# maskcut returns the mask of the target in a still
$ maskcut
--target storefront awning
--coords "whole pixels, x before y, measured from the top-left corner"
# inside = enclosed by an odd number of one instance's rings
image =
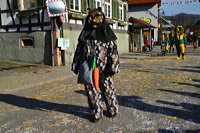
[[[138,24],[134,27],[148,28],[158,28],[142,20],[132,17],[130,17],[129,20],[129,22],[134,22]]]

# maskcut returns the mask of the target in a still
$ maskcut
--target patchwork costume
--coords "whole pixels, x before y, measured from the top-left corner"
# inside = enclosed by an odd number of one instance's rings
[[[176,47],[178,57],[177,58],[177,59],[181,59],[180,56],[181,53],[182,55],[182,59],[185,59],[184,55],[185,51],[185,45],[187,42],[187,38],[185,34],[184,35],[184,30],[182,26],[180,25],[175,28],[174,43]]]
[[[104,98],[108,113],[110,117],[116,117],[118,110],[118,102],[116,96],[116,90],[113,84],[113,75],[119,72],[119,59],[116,41],[117,38],[107,22],[103,13],[100,8],[96,9],[90,10],[87,16],[85,24],[83,29],[79,37],[78,41],[79,41],[77,46],[73,60],[72,67],[72,71],[78,75],[80,66],[84,61],[88,61],[90,64],[93,60],[94,66],[99,70],[98,81],[99,84],[96,88],[95,84],[84,84],[86,93],[88,98],[88,102],[91,114],[93,119],[91,120],[94,122],[98,121],[103,115],[102,98]],[[92,60],[88,60],[91,59],[92,57]]]

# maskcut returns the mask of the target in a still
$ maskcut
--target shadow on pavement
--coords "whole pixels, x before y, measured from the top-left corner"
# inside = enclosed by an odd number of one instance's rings
[[[25,66],[21,66],[9,67],[0,67],[0,71],[5,71],[17,69],[24,68],[29,68],[38,67],[35,65],[23,65]]]
[[[175,93],[180,95],[187,96],[196,98],[200,98],[200,93],[184,92],[176,91],[172,90],[160,89],[157,90],[162,91],[173,93]]]
[[[200,67],[198,66],[181,66],[188,69],[173,69],[170,68],[170,70],[176,70],[180,71],[191,72],[200,73]],[[187,68],[191,68],[189,69]]]
[[[167,68],[171,70],[180,71],[189,72],[200,73],[200,70],[187,69],[175,69]]]
[[[196,82],[200,82],[200,80],[196,79],[192,79],[192,81]]]
[[[23,97],[10,94],[0,94],[0,101],[5,103],[20,107],[22,108],[31,109],[44,111],[49,110],[54,110],[59,112],[71,114],[85,119],[90,119],[90,115],[88,113],[88,108],[81,106],[66,104],[61,104],[53,103],[45,101],[39,100],[36,99]]]
[[[81,94],[85,96],[86,96],[86,92],[83,90],[76,90],[75,92],[79,94]]]
[[[186,103],[182,103],[182,104],[186,110],[180,110],[172,108],[166,107],[161,106],[153,105],[143,102],[141,97],[137,96],[118,96],[119,105],[127,107],[132,108],[143,111],[152,113],[161,114],[169,116],[171,116],[179,118],[192,122],[196,123],[200,123],[200,118],[199,113],[200,109],[200,105],[195,105]],[[174,103],[170,103],[170,105],[176,104]],[[162,101],[162,103],[167,103],[164,101]],[[158,102],[160,102],[159,100]]]
[[[120,107],[121,106],[132,108],[143,111],[153,113],[161,114],[169,116],[171,116],[179,118],[192,122],[196,123],[200,123],[200,118],[199,114],[200,110],[200,105],[191,104],[187,103],[183,103],[179,104],[165,101],[160,101],[162,100],[155,101],[162,104],[174,105],[175,106],[180,106],[186,110],[180,110],[167,107],[160,106],[148,104],[148,103],[143,102],[141,97],[137,96],[117,96],[119,103]],[[195,97],[198,97],[199,99],[199,94],[187,93],[184,94],[189,94]],[[77,93],[85,95],[84,91],[82,90],[78,90],[80,91],[74,91]]]
[[[191,68],[200,69],[200,67],[198,66],[181,66],[187,68]]]
[[[178,129],[160,129],[159,128],[158,133],[182,133],[180,132],[189,133],[199,133],[200,131],[199,129],[195,130],[187,130],[181,131]]]
[[[190,110],[196,111],[194,110],[198,109],[196,110],[200,109],[200,105],[191,104],[185,103],[174,103],[166,101],[159,100],[155,101],[159,103],[175,106],[178,106],[185,109]]]

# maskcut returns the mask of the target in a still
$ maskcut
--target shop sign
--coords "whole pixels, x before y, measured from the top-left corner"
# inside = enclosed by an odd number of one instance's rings
[[[142,20],[150,24],[151,23],[151,19],[150,18],[146,18],[143,17],[139,19]]]

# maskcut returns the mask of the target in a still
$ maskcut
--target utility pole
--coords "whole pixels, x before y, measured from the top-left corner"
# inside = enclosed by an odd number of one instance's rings
[[[162,23],[163,25],[162,20],[163,22],[162,18],[164,15],[165,14],[163,9],[158,9],[158,22],[159,26],[158,33],[158,39],[160,34],[161,36],[162,33],[162,29],[163,31],[162,26],[163,26]]]

